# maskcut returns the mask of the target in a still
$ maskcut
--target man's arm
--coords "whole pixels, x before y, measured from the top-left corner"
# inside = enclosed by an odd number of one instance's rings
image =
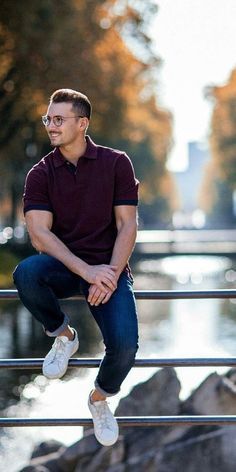
[[[111,259],[110,264],[113,265],[113,264],[117,266],[116,276],[118,280],[120,275],[127,263],[132,252],[134,247],[137,234],[137,207],[128,205],[121,205],[119,206],[115,206],[114,208],[117,230],[118,231],[117,236],[113,250]]]
[[[70,270],[84,279],[91,284],[95,284],[99,288],[103,295],[107,293],[108,289],[115,290],[117,283],[117,278],[116,273],[117,267],[114,265],[100,265],[90,266],[81,259],[73,254],[61,240],[51,231],[53,220],[52,212],[46,211],[31,210],[26,213],[25,218],[27,227],[32,244],[36,250],[54,257],[60,261]]]
[[[126,265],[133,250],[137,233],[137,207],[129,205],[120,205],[114,207],[115,216],[117,228],[117,235],[112,254],[110,264],[115,265],[117,269],[115,274],[117,282],[121,273]],[[109,299],[115,289],[110,289],[104,298],[104,293],[101,292],[100,288],[94,284],[90,286],[88,300],[91,305],[98,305],[101,303],[106,303]]]

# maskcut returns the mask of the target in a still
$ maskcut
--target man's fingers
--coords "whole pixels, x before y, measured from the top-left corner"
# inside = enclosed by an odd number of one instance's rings
[[[105,295],[105,299],[104,297],[101,303],[104,304],[109,300],[112,294],[112,292],[108,292],[106,296]]]
[[[102,284],[92,284],[94,285],[90,286],[89,291],[88,302],[92,305],[96,304],[96,302],[98,298],[100,299],[99,302],[100,303],[101,301],[106,295],[109,289],[101,283]]]
[[[90,303],[92,300],[94,295],[97,290],[97,287],[95,285],[91,285],[89,289],[88,302]]]
[[[112,280],[105,275],[101,276],[97,276],[95,283],[103,292],[106,291],[103,284],[104,284],[109,288],[112,290],[116,289],[117,285],[116,279]]]
[[[108,286],[109,288],[108,283],[106,283],[107,287],[100,281],[98,282],[95,283],[95,284],[97,287],[98,288],[105,294],[107,293],[107,288]]]
[[[113,290],[117,288],[117,284],[116,280],[114,281],[109,280],[108,278],[104,277],[103,282],[106,286],[112,290]]]
[[[114,291],[114,290],[113,286],[110,290],[106,284],[106,286],[101,283],[101,285],[99,284],[91,284],[89,288],[89,292],[87,300],[90,304],[92,306],[97,306],[105,303],[109,300],[112,295]]]
[[[115,272],[114,272],[109,269],[105,269],[103,270],[101,275],[104,276],[106,276],[109,280],[114,281],[116,281],[116,277]]]
[[[95,306],[97,306],[101,303],[104,298],[104,293],[101,293],[97,298],[95,302],[94,303]]]
[[[118,267],[117,265],[104,265],[104,266],[113,270],[114,271],[115,271],[119,268]]]
[[[93,305],[97,306],[101,303],[105,296],[106,296],[107,290],[106,293],[102,292],[100,289],[95,286],[92,286],[90,292],[88,299],[88,301],[93,307]]]

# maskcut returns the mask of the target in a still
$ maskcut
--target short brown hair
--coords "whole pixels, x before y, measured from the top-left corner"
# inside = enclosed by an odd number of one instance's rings
[[[78,114],[88,118],[89,120],[91,117],[91,113],[92,109],[91,104],[87,96],[83,94],[80,92],[70,89],[58,89],[51,95],[50,100],[50,104],[53,103],[59,103],[64,102],[71,103],[73,108]]]

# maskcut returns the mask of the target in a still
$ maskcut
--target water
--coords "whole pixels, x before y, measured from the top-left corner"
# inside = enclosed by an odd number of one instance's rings
[[[139,357],[216,357],[236,355],[236,305],[234,300],[165,300],[138,301],[140,333],[140,342]],[[19,417],[88,417],[87,397],[97,371],[93,369],[71,369],[62,380],[49,381],[43,377],[39,371],[1,371],[0,416]],[[142,260],[135,265],[135,289],[179,289],[194,290],[220,288],[235,288],[236,278],[233,262],[229,258],[208,256],[176,256],[155,260]],[[32,322],[32,318],[19,302],[1,302],[0,358],[27,357],[43,357],[50,347],[52,341],[45,336],[39,324]],[[0,438],[0,471],[18,472],[28,461],[34,444],[49,438],[57,439],[66,444],[70,444],[82,436],[82,427],[55,427],[35,428],[3,428]],[[80,333],[80,356],[101,357],[103,350],[100,334],[84,302],[64,302],[74,325]],[[181,398],[185,398],[213,369],[221,373],[227,368],[178,368],[177,373],[182,385]],[[121,393],[110,400],[111,408],[115,408],[120,398],[128,393],[133,385],[150,377],[157,370],[152,368],[143,369],[137,368],[132,370],[123,385]]]

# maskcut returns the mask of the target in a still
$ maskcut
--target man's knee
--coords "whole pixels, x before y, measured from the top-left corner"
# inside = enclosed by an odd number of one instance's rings
[[[132,341],[134,342],[124,343],[125,342],[116,343],[108,349],[106,351],[107,355],[109,356],[109,355],[117,359],[120,365],[121,364],[132,364],[135,358],[138,349],[138,345],[137,341]]]
[[[138,345],[137,343],[135,344],[125,348],[122,352],[122,357],[125,361],[125,358],[130,362],[134,361],[138,349]]]
[[[16,267],[13,273],[13,279],[16,286],[17,286],[22,283],[23,280],[25,276],[27,264],[25,264],[25,261],[21,261]]]
[[[38,270],[36,269],[36,265],[34,261],[34,256],[32,256],[26,259],[25,259],[18,264],[13,273],[13,279],[16,286],[17,287],[24,285],[28,285],[26,284],[32,285],[32,284],[36,278],[37,280],[39,276],[40,275]]]

